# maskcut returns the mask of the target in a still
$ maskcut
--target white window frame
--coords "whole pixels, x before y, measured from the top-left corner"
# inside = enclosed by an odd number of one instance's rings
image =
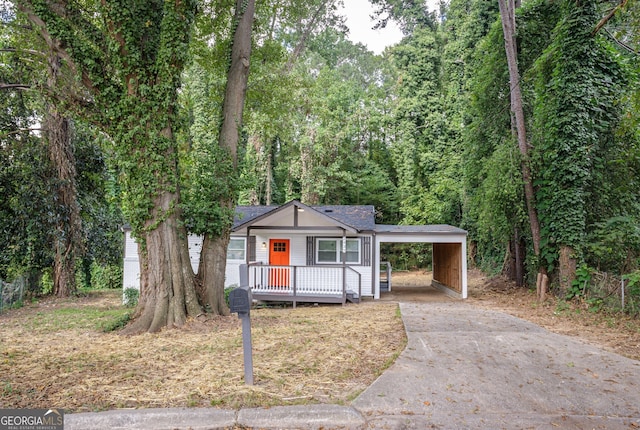
[[[326,265],[335,264],[342,264],[341,258],[342,250],[342,238],[326,237],[316,238],[315,262],[317,265],[328,264]],[[320,242],[323,241],[336,242],[336,261],[328,262],[330,261],[320,261],[319,257],[320,251]],[[347,261],[346,263],[349,265],[360,265],[362,260],[362,243],[361,238],[346,238],[347,243],[350,242],[357,242],[357,261]]]
[[[226,259],[232,261],[246,261],[246,254],[247,250],[246,243],[246,237],[231,237],[228,245]],[[242,249],[238,248],[231,248],[233,241],[242,241]],[[231,258],[230,254],[233,252],[241,252],[241,258]]]

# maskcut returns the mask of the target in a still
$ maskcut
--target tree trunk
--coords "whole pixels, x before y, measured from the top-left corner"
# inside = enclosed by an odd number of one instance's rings
[[[235,30],[231,56],[231,63],[227,78],[227,82],[223,104],[223,119],[219,139],[219,146],[227,151],[233,163],[234,171],[237,176],[237,151],[242,123],[244,104],[248,80],[251,50],[251,36],[255,10],[255,0],[237,0],[234,21],[238,23]],[[224,298],[224,283],[226,267],[226,253],[230,236],[230,225],[223,228],[222,233],[216,236],[209,234],[205,235],[200,260],[200,264],[198,276],[202,283],[212,313],[227,315],[229,311]],[[234,194],[222,199],[219,203],[223,210],[233,211],[238,197]]]
[[[571,287],[576,276],[577,262],[575,258],[575,252],[573,248],[566,245],[562,245],[559,250],[559,272],[560,294],[564,296]]]
[[[195,317],[202,313],[196,291],[196,279],[191,265],[188,247],[188,235],[182,221],[182,213],[180,209],[180,190],[177,185],[171,186],[172,181],[178,177],[177,163],[168,163],[171,168],[162,178],[157,178],[159,186],[149,218],[144,222],[144,249],[139,250],[141,270],[141,294],[133,321],[122,331],[126,334],[160,331],[164,327],[182,326],[189,317]],[[172,126],[168,125],[159,132],[168,141],[174,141]],[[176,148],[170,146],[163,155],[168,159],[175,159]]]
[[[290,73],[297,59],[301,56],[305,49],[308,38],[316,27],[326,8],[328,1],[322,1],[318,6],[313,15],[303,30],[300,38],[288,60],[285,67],[285,73]]]
[[[53,293],[58,297],[66,297],[76,292],[75,273],[75,262],[78,232],[80,226],[75,183],[75,163],[72,148],[70,148],[70,124],[66,118],[50,110],[46,115],[44,122],[50,159],[55,169],[55,190],[54,207],[56,220],[55,225],[53,243],[54,252],[53,271]]]
[[[475,268],[476,266],[477,248],[477,244],[475,241],[471,240],[468,243],[468,262],[469,268]]]
[[[515,0],[499,0],[499,5],[504,36],[505,48],[509,71],[512,119],[515,123],[515,127],[519,150],[522,156],[521,168],[524,186],[526,204],[531,231],[534,251],[536,257],[540,257],[540,245],[541,241],[540,226],[535,203],[535,192],[533,186],[532,175],[529,165],[528,148],[525,122],[520,84],[520,79],[517,58],[515,8]],[[540,273],[545,272],[541,262],[539,262]]]
[[[515,264],[515,282],[518,287],[523,287],[525,284],[524,280],[525,266],[525,253],[526,255],[525,247],[519,233],[517,227],[514,236],[514,242]]]
[[[82,227],[79,207],[77,199],[76,174],[76,165],[72,140],[72,128],[69,120],[60,113],[55,101],[51,100],[47,103],[45,116],[43,122],[48,149],[49,157],[55,173],[55,186],[54,211],[55,215],[53,276],[53,293],[58,297],[67,297],[76,292],[75,276],[77,251],[82,247]],[[50,52],[48,59],[48,73],[47,86],[50,93],[54,94],[58,86],[58,77],[60,72],[61,62],[60,57],[54,52]]]
[[[266,165],[265,186],[265,204],[268,206],[272,204],[273,184],[273,142],[265,146]]]
[[[125,334],[145,332],[156,332],[165,327],[182,326],[189,317],[195,317],[202,312],[196,294],[194,276],[189,257],[186,231],[180,225],[180,212],[176,209],[145,236],[146,248],[141,250],[141,293],[138,306],[134,316],[135,320],[124,330]],[[177,199],[177,194],[164,191],[156,198],[155,207],[165,211],[174,206]],[[153,225],[152,220],[147,225]]]
[[[220,236],[214,237],[207,235],[203,241],[202,250],[200,257],[200,264],[199,277],[203,280],[203,284],[207,286],[205,293],[206,297],[206,302],[209,304],[211,313],[218,315],[229,315],[230,312],[224,297],[226,262],[227,249],[229,241],[229,234],[227,233]]]
[[[300,153],[301,173],[300,171],[301,202],[308,205],[319,205],[320,196],[318,192],[318,179],[314,174],[314,164],[313,148],[315,137],[315,130],[311,128],[309,131],[309,141],[302,140],[301,144]]]

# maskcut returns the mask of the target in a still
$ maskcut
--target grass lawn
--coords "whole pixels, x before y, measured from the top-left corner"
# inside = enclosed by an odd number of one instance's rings
[[[68,299],[46,299],[0,314],[0,408],[63,408],[69,412],[92,411],[120,408],[216,406],[230,408],[312,403],[348,404],[396,359],[407,343],[397,303],[366,302],[359,305],[330,305],[256,309],[251,312],[253,342],[254,386],[244,385],[241,326],[238,317],[211,317],[190,321],[182,328],[135,336],[122,336],[115,331],[105,332],[126,322],[129,310],[120,305],[121,290],[91,291],[87,296]]]

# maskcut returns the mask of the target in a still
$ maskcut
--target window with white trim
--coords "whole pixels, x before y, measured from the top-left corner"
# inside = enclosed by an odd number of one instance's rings
[[[246,246],[246,238],[231,238],[228,245],[227,254],[227,260],[246,260],[245,254]]]
[[[342,263],[341,259],[342,243],[342,238],[317,238],[316,255],[316,264],[337,264]],[[350,264],[360,264],[360,239],[356,238],[357,239],[346,239],[346,262]]]

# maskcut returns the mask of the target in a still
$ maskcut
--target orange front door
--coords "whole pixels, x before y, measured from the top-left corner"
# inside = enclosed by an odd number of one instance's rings
[[[289,276],[290,268],[288,267],[290,263],[290,253],[289,249],[290,243],[289,239],[270,239],[269,252],[269,264],[277,266],[288,266],[286,267],[271,268],[270,277],[270,285],[272,286],[289,287]]]

